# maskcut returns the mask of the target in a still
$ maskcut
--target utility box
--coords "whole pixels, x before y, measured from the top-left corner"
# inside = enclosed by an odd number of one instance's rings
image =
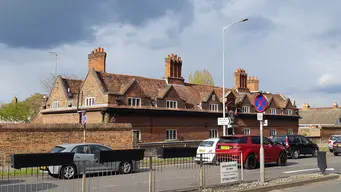
[[[327,168],[327,152],[323,151],[319,151],[317,155],[317,163],[318,167],[323,174]]]

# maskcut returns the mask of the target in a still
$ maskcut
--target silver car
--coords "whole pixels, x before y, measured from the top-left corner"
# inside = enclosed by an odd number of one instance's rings
[[[41,167],[41,171],[48,172],[48,174],[53,177],[58,177],[64,179],[70,179],[75,177],[75,176],[83,174],[84,166],[87,173],[109,172],[109,171],[122,173],[123,174],[127,174],[135,171],[138,169],[138,165],[137,161],[122,161],[103,163],[99,163],[97,159],[95,159],[95,153],[101,151],[112,150],[111,148],[97,143],[76,143],[74,144],[64,144],[56,146],[49,153],[74,152],[74,162],[72,165],[54,166]]]

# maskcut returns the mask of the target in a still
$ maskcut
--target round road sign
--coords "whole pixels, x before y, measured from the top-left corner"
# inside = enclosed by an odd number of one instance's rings
[[[255,110],[260,113],[261,113],[265,111],[268,105],[268,103],[267,98],[263,95],[262,94],[258,95],[254,100],[254,102]]]

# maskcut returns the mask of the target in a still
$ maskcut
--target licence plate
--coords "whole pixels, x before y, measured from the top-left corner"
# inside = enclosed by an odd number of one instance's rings
[[[231,148],[228,146],[221,146],[221,149],[229,150]]]
[[[338,147],[341,147],[341,144],[338,144]]]
[[[199,152],[205,152],[205,150],[204,149],[200,149]]]

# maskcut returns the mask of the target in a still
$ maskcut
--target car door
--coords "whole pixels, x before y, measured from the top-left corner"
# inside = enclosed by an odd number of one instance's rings
[[[263,140],[264,156],[264,161],[267,162],[273,162],[273,157],[274,155],[272,151],[272,146],[271,142],[272,143],[268,138],[264,137],[263,136]]]
[[[313,143],[309,141],[306,137],[301,136],[301,140],[303,144],[305,149],[305,153],[312,154],[314,147]]]
[[[94,155],[90,153],[90,150],[88,145],[86,144],[81,144],[83,145],[78,145],[73,148],[71,152],[73,152],[75,153],[74,157],[74,161],[76,165],[78,170],[82,171],[84,169],[84,165],[87,167],[85,167],[87,171],[93,171],[94,167],[93,166],[94,159]]]
[[[107,169],[107,168],[104,163],[100,163],[98,158],[95,157],[94,161],[93,164],[94,171],[102,171]],[[90,147],[91,154],[93,154],[95,156],[95,154],[100,152],[101,151],[106,150],[106,148],[102,148],[101,145],[98,145],[93,144],[89,145]]]

